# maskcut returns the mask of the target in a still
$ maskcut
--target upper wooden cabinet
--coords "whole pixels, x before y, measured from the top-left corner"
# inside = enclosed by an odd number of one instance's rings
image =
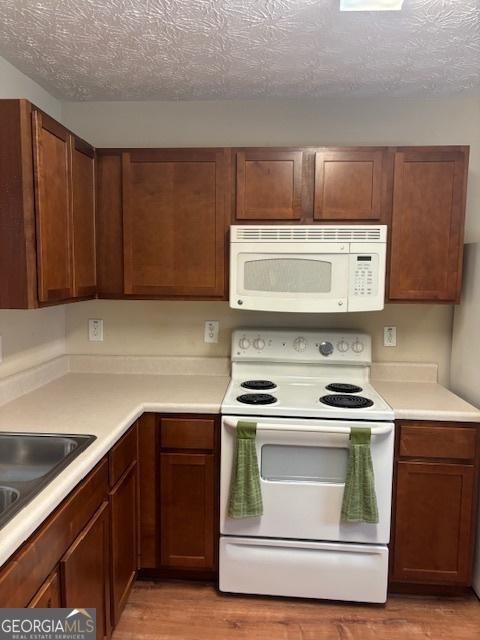
[[[418,148],[398,149],[395,154],[393,202],[391,234],[389,290],[388,296],[390,300],[429,301],[455,302],[460,296],[464,234],[464,224],[468,154],[468,147],[441,148]]]
[[[126,151],[122,158],[124,255],[124,290],[126,294],[175,297],[221,297],[225,295],[225,262],[227,155],[224,150],[203,149],[157,150]]]
[[[94,150],[54,120],[24,100],[0,100],[0,308],[32,308],[43,305],[95,295],[94,188]]]
[[[95,180],[94,149],[76,137],[72,146],[72,181],[73,203],[73,276],[74,296],[81,297],[94,295],[96,291],[95,223]]]
[[[315,153],[315,178],[314,219],[321,221],[356,221],[360,223],[370,221],[381,221],[384,217],[384,202],[382,202],[382,186],[384,178],[384,160],[385,150],[372,148],[346,150],[322,150]]]
[[[234,151],[234,156],[236,183],[236,220],[254,221],[277,220],[295,221],[301,219],[302,207],[303,152],[295,150],[282,150],[272,148],[268,149],[248,149]]]

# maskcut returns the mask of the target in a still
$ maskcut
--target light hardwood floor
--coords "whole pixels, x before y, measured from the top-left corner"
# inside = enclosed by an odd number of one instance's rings
[[[211,586],[201,584],[137,582],[112,640],[420,640],[480,640],[480,603],[473,595],[466,598],[443,598],[403,596],[391,596],[386,606],[349,605],[315,601],[221,595]]]

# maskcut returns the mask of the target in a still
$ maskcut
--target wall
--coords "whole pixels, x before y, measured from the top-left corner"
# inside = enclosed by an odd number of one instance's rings
[[[471,146],[469,183],[467,209],[467,243],[480,239],[480,96],[425,99],[354,99],[233,101],[69,103],[64,103],[64,116],[66,124],[97,146],[111,147],[120,146],[251,146],[300,145],[397,144],[412,145],[465,144]]]
[[[373,337],[373,357],[378,361],[438,362],[442,383],[448,381],[452,308],[447,306],[388,305],[384,311],[354,314],[289,314],[250,312],[230,309],[226,302],[103,301],[88,301],[70,306],[67,310],[67,349],[68,353],[85,354],[229,356],[230,352],[230,338],[232,329],[243,326],[260,327],[276,326],[312,328],[350,328],[370,332]],[[203,339],[204,324],[205,320],[220,320],[220,334],[218,344],[204,344]],[[88,342],[88,318],[102,318],[104,322],[104,342]],[[398,348],[383,348],[383,325],[396,324],[398,336]]]
[[[3,346],[3,361],[0,365],[0,378],[37,364],[63,353],[65,349],[65,306],[60,306],[41,310],[19,311],[0,311],[0,334]],[[54,117],[60,120],[62,115],[62,106],[60,102],[2,58],[0,58],[0,98],[27,98]]]
[[[97,146],[256,146],[334,144],[471,144],[471,152],[467,227],[469,240],[480,237],[480,126],[480,97],[464,97],[429,100],[385,99],[244,101],[64,103],[64,117],[67,124]],[[73,352],[112,353],[227,355],[231,328],[243,325],[263,325],[276,324],[317,327],[342,326],[362,329],[374,334],[374,359],[439,363],[441,380],[448,383],[452,307],[390,305],[384,312],[346,316],[289,316],[231,311],[225,303],[105,302],[77,304],[67,308],[67,348]],[[103,317],[105,321],[105,343],[89,344],[86,337],[87,317]],[[207,319],[220,319],[222,331],[220,343],[214,347],[203,344],[203,322]],[[397,325],[399,347],[385,350],[382,345],[382,327],[391,324]]]

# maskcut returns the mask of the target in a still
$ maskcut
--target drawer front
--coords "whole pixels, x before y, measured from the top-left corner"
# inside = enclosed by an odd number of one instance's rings
[[[458,460],[464,461],[475,459],[476,450],[476,429],[467,427],[427,426],[410,424],[401,426],[399,456],[417,458],[434,458]]]
[[[194,449],[207,450],[214,450],[214,419],[176,419],[166,418],[161,420],[161,447],[164,449],[179,449],[190,450]]]
[[[113,487],[131,465],[137,458],[137,425],[135,424],[120,440],[111,450],[109,456],[109,472],[110,486]]]

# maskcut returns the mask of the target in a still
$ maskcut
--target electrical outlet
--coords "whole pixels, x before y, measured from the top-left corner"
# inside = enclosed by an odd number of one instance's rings
[[[204,343],[218,343],[219,327],[219,321],[206,321],[204,331]]]
[[[397,330],[396,326],[389,326],[384,328],[384,347],[397,347]]]
[[[89,341],[103,341],[103,319],[89,319],[88,324]]]

